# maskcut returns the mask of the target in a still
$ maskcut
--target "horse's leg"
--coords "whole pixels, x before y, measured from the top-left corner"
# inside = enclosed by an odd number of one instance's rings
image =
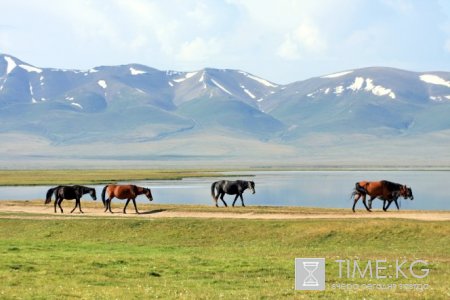
[[[125,215],[126,213],[126,209],[128,204],[131,199],[129,198],[128,198],[124,207],[123,212]]]
[[[107,202],[108,204],[108,208],[110,213],[113,213],[111,209],[111,204],[113,197],[109,197],[111,198],[108,198]]]
[[[227,207],[227,203],[225,202],[223,198],[225,194],[225,193],[222,192],[220,195],[220,198],[223,203],[225,206],[226,207]]]
[[[83,213],[84,213],[81,208],[81,198],[79,198],[77,199],[78,203],[78,207],[80,212]]]
[[[391,201],[387,200],[386,199],[383,206],[383,210],[386,211],[387,211],[387,210],[391,203]]]
[[[353,203],[352,211],[355,212],[355,208],[356,204],[360,198],[361,196],[361,194],[357,194],[354,200],[354,205]]]
[[[235,198],[232,205],[234,208],[235,204],[235,203],[237,199],[239,196],[239,195],[238,193],[235,197]]]
[[[135,198],[132,198],[133,203],[135,208],[136,214],[139,214],[136,204]]]
[[[366,195],[363,195],[363,199],[362,200],[365,207],[367,211],[371,212],[370,208],[367,206],[366,201]]]
[[[78,199],[75,199],[75,206],[70,213],[74,213],[73,212],[77,207],[79,204],[79,203]]]
[[[109,199],[108,197],[105,201],[105,208],[104,212],[107,212],[108,210],[108,205]]]
[[[389,208],[393,201],[397,202],[395,201],[397,200],[389,200],[387,205],[384,210],[385,211],[387,211],[388,207]]]
[[[239,195],[242,203],[242,206],[245,207],[244,202],[242,195],[242,193]]]
[[[57,209],[58,199],[59,201],[58,197],[55,198],[54,207],[54,213],[57,213]]]
[[[63,212],[63,208],[62,210],[61,204],[63,200],[63,198],[59,198],[58,201],[58,205],[61,211],[62,214]]]
[[[376,197],[371,196],[369,200],[368,201],[368,205],[369,209],[372,209],[372,202]]]
[[[399,206],[397,200],[398,199],[393,200],[395,201],[395,204],[397,208],[397,210],[399,210]]]

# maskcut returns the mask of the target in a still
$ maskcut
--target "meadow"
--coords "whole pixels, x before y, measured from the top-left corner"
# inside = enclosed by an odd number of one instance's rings
[[[95,184],[103,184],[123,181],[156,180],[175,180],[187,177],[198,177],[221,176],[218,171],[202,170],[169,170],[129,169],[79,169],[69,169],[67,170],[59,169],[57,170],[0,170],[0,186],[36,185]]]
[[[327,220],[271,220],[164,218],[158,219],[134,217],[130,218],[78,216],[74,218],[64,215],[48,215],[38,218],[34,214],[0,213],[0,298],[51,299],[91,298],[100,299],[131,299],[152,298],[175,299],[346,299],[376,298],[385,299],[448,299],[450,295],[450,222],[379,219]],[[334,261],[340,259],[354,259],[364,262],[368,260],[384,259],[388,261],[421,259],[428,262],[429,276],[423,279],[377,279],[339,278],[338,266]],[[294,261],[295,257],[326,257],[327,287],[325,291],[294,291]],[[371,283],[378,284],[397,283],[414,283],[429,284],[429,288],[423,291],[398,289],[392,290],[348,290],[332,289],[332,283]],[[278,208],[270,208],[268,212],[272,212]]]
[[[450,221],[424,221],[388,218],[376,219],[312,219],[284,220],[200,218],[154,218],[150,216],[88,215],[91,209],[101,210],[102,204],[98,202],[83,202],[84,215],[54,214],[51,206],[44,214],[0,211],[0,299],[140,299],[144,298],[177,299],[378,299],[448,299],[450,295]],[[132,180],[159,179],[177,179],[189,176],[216,176],[216,173],[199,170],[38,170],[24,171],[0,171],[0,185],[76,184],[88,184]],[[340,278],[336,260],[358,260],[362,266],[369,260],[423,260],[428,262],[429,276],[422,279],[410,278]],[[296,257],[326,257],[326,291],[295,291],[294,286],[294,261]],[[245,208],[221,208],[219,211],[238,214],[328,214],[353,215],[349,210],[294,207],[270,207],[250,206]],[[217,212],[218,208],[195,205],[178,205],[140,204],[140,211],[202,212],[207,213]],[[427,290],[401,289],[336,289],[332,287],[338,283],[375,284],[429,284]],[[23,205],[43,208],[43,201],[2,201],[3,206]],[[112,205],[116,213],[122,210],[123,202]],[[64,208],[73,208],[73,201],[63,201]]]

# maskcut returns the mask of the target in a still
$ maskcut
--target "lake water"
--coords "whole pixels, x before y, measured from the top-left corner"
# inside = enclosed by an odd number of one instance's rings
[[[227,179],[253,180],[256,185],[256,194],[252,194],[247,190],[243,196],[246,205],[282,206],[305,206],[335,208],[351,208],[352,204],[350,197],[355,182],[363,180],[377,181],[383,179],[411,186],[414,194],[414,200],[401,200],[401,209],[413,209],[450,210],[450,171],[266,171],[252,172],[238,172],[242,176]],[[213,205],[210,193],[211,183],[223,178],[212,177],[210,178],[188,178],[181,180],[133,182],[134,184],[151,188],[155,203],[172,204],[194,204]],[[26,186],[24,187],[0,187],[0,199],[7,200],[20,200],[43,199],[50,186]],[[381,209],[383,201],[375,200],[372,205],[376,209]],[[232,195],[226,195],[225,200],[230,206],[234,198]],[[104,185],[95,186],[100,201],[101,191]],[[149,202],[144,196],[139,196],[138,202]],[[84,195],[83,201],[92,201],[89,195]],[[356,209],[364,209],[362,203],[358,202]],[[240,199],[235,204],[240,205]],[[116,198],[113,202],[120,202]],[[395,208],[394,203],[390,209]]]

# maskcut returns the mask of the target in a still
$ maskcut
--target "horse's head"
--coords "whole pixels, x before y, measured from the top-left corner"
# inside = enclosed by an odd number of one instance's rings
[[[148,201],[152,201],[153,199],[151,192],[151,191],[149,188],[145,188],[143,189],[144,195],[150,200]]]
[[[405,185],[401,187],[400,191],[400,195],[403,196],[404,199],[408,199],[408,198],[412,200],[414,199],[413,192],[412,194],[412,189],[408,187]]]
[[[255,194],[255,183],[252,181],[248,181],[248,186],[249,188],[252,192],[252,194]]]
[[[407,198],[411,199],[409,200],[414,200],[414,195],[413,197],[412,189],[408,187],[407,188]]]
[[[93,189],[91,189],[89,193],[93,200],[97,200],[96,193],[96,191],[94,187]]]

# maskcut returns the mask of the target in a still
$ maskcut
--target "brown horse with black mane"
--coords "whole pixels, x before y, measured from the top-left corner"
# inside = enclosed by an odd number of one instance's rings
[[[108,209],[110,213],[112,213],[111,208],[111,202],[114,197],[121,199],[128,199],[122,212],[126,214],[126,209],[128,204],[130,200],[132,200],[137,214],[139,214],[138,210],[136,206],[136,202],[135,200],[137,196],[143,194],[151,201],[153,200],[151,192],[149,188],[140,187],[135,185],[116,185],[110,184],[112,185],[107,185],[103,188],[102,193],[102,200],[105,207],[105,213]]]
[[[401,195],[405,199],[414,199],[411,188],[410,188],[405,185],[403,185],[384,180],[380,181],[376,181],[372,182],[366,181],[357,182],[355,185],[355,188],[352,194],[352,198],[354,195],[354,202],[352,210],[355,211],[355,206],[358,201],[362,197],[364,205],[368,211],[371,211],[372,205],[372,201],[376,198],[383,200],[383,210],[387,211],[392,202],[395,202],[397,209],[400,209],[397,200]],[[366,195],[370,195],[369,205],[366,204]]]

